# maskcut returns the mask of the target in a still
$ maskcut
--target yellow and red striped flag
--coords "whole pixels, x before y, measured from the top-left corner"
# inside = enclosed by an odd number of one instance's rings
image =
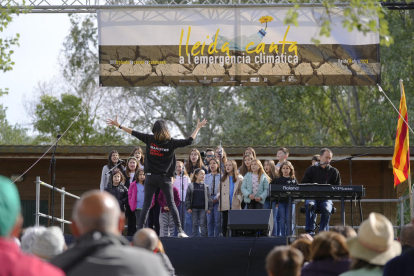
[[[401,82],[401,98],[399,110],[400,113],[398,121],[397,130],[394,153],[392,161],[394,177],[394,188],[398,185],[408,179],[410,172],[410,163],[409,140],[409,136],[408,127],[406,121],[408,124],[408,117],[406,101],[404,89],[402,81]],[[405,122],[401,119],[404,118]]]

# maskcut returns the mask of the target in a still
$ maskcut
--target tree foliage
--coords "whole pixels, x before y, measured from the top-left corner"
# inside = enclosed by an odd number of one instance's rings
[[[27,144],[32,140],[26,135],[27,129],[18,124],[14,125],[10,125],[6,117],[6,112],[7,108],[0,104],[0,144],[11,145],[18,145]],[[0,92],[0,97],[9,93],[7,92]]]

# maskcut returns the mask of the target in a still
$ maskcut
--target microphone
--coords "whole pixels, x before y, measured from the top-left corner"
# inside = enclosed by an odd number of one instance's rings
[[[184,165],[182,171],[181,172],[181,176],[185,175],[184,174],[185,167],[188,160],[186,158],[184,161]]]
[[[205,158],[206,154],[206,152],[205,151],[201,151],[200,154],[202,158]]]
[[[125,161],[120,159],[119,158],[118,163],[125,163]]]

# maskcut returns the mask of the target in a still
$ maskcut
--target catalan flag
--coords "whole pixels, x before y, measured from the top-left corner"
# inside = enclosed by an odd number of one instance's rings
[[[400,115],[399,115],[395,145],[394,155],[392,160],[394,179],[394,188],[398,185],[408,179],[410,172],[410,163],[409,140],[409,136],[408,127],[406,121],[408,124],[408,117],[406,101],[403,84],[401,80],[401,99],[399,109]],[[405,123],[404,121],[402,118],[405,118]]]

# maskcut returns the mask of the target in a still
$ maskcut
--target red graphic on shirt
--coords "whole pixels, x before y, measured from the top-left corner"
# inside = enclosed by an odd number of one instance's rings
[[[164,156],[164,152],[168,152],[169,150],[170,149],[161,148],[156,145],[157,144],[151,143],[150,148],[150,155],[160,156],[160,157]]]

